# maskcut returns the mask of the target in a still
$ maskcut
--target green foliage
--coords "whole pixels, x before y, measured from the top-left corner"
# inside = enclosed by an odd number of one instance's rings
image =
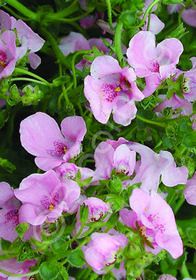
[[[28,230],[30,225],[28,223],[24,222],[25,223],[22,223],[16,226],[15,229],[17,231],[18,235],[21,239],[23,239],[24,233]]]
[[[79,267],[77,268],[81,267],[87,263],[85,262],[83,253],[81,249],[77,249],[72,252],[71,253],[68,258],[68,261],[72,266],[77,267]]]
[[[52,280],[56,279],[59,273],[59,271],[58,264],[54,262],[51,262],[48,261],[44,262],[40,265],[39,272],[43,280],[48,280],[48,279]]]

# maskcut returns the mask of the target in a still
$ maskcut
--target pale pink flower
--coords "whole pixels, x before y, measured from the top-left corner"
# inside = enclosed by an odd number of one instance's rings
[[[129,47],[127,51],[127,55],[129,64],[134,68],[137,76],[146,78],[146,87],[143,92],[146,97],[152,94],[163,80],[176,73],[176,65],[183,50],[183,45],[178,39],[174,38],[166,39],[160,43],[155,47],[155,36],[152,32],[148,31],[141,31],[132,38],[129,43]]]
[[[14,190],[8,183],[4,182],[0,182],[0,194],[1,192],[0,201],[0,239],[1,237],[12,242],[18,235],[16,231],[15,232],[15,228],[19,223],[19,209],[21,205],[20,201],[17,200],[14,194]]]
[[[117,256],[118,251],[123,249],[127,244],[127,240],[126,236],[122,234],[110,235],[106,233],[92,233],[91,238],[90,242],[85,246],[81,246],[85,257],[86,262],[91,266],[95,273],[99,274],[103,274],[107,271],[103,269],[105,268],[116,262]]]
[[[120,211],[120,215],[122,222],[126,225],[137,230],[136,223],[139,225],[141,234],[146,240],[152,244],[153,248],[149,247],[146,243],[145,249],[151,252],[156,255],[163,249],[167,250],[171,255],[175,259],[179,257],[183,254],[183,244],[180,236],[177,230],[175,219],[173,212],[171,208],[163,198],[157,193],[151,190],[151,195],[140,189],[134,189],[129,199],[130,206],[133,210],[124,209]]]
[[[47,221],[53,222],[60,217],[63,212],[71,213],[75,211],[75,204],[80,195],[80,188],[77,183],[72,180],[68,180],[60,181],[53,169],[43,174],[33,174],[22,180],[19,189],[15,189],[15,196],[23,203],[19,211],[19,217],[20,223],[26,222],[32,225],[40,225]]]
[[[85,96],[90,103],[90,107],[95,118],[100,122],[105,124],[109,119],[111,113],[113,113],[113,118],[115,122],[126,126],[130,124],[132,119],[134,119],[136,115],[137,109],[135,105],[135,101],[141,101],[144,97],[141,91],[137,88],[136,81],[135,83],[136,78],[135,74],[132,68],[126,67],[122,69],[121,68],[117,60],[110,56],[104,55],[105,56],[96,57],[91,66],[90,70],[91,74],[86,77],[84,81],[84,92]]]
[[[55,120],[48,115],[42,112],[38,112],[22,120],[20,127],[21,144],[28,152],[35,156],[36,156],[35,161],[37,166],[41,169],[45,171],[51,169],[60,165],[61,163],[66,162],[71,158],[76,157],[80,153],[81,149],[81,142],[86,132],[86,126],[84,121],[82,117],[77,116],[69,117],[65,118],[61,123],[61,132]]]
[[[187,181],[186,188],[184,191],[184,195],[186,200],[189,204],[194,205],[196,206],[196,172],[193,177]]]

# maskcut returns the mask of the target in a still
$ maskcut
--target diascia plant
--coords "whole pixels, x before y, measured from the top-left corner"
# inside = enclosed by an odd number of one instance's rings
[[[196,280],[196,209],[196,73],[196,43],[195,38],[196,16],[196,2],[188,0],[137,0],[53,0],[39,1],[6,0],[0,2],[0,210],[0,280],[28,279],[45,280],[185,280]]]

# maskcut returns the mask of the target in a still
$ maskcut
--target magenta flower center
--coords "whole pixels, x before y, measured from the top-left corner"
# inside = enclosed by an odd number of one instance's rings
[[[99,210],[95,213],[93,213],[90,215],[88,220],[90,221],[88,222],[94,222],[100,220],[103,216],[104,214],[102,210]]]
[[[116,96],[117,96],[119,91],[120,91],[122,90],[118,87],[114,85],[110,84],[104,84],[102,87],[102,91],[105,97],[105,98],[108,102],[112,102]]]
[[[117,259],[117,254],[114,250],[111,254],[110,258],[105,264],[105,266],[109,266],[115,263]]]
[[[3,51],[0,51],[0,72],[6,67],[7,63],[6,64],[7,58],[6,52],[5,54]]]
[[[19,224],[19,220],[18,209],[13,209],[8,212],[7,213],[5,216],[5,220],[7,224],[8,223],[11,222],[12,224],[17,225]]]
[[[42,206],[46,209],[50,211],[54,210],[56,205],[59,204],[60,200],[59,194],[56,191],[55,193],[51,195],[51,197],[44,196],[41,201]]]
[[[61,158],[67,151],[68,149],[64,143],[59,142],[55,141],[53,144],[54,146],[54,150],[47,150],[48,154],[52,156],[53,157]]]

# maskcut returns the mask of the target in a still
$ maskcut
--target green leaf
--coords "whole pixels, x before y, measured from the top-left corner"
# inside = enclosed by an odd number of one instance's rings
[[[191,242],[196,244],[196,228],[187,228],[186,232],[188,237]]]
[[[81,249],[77,249],[75,250],[69,255],[68,260],[68,261],[72,266],[77,267],[81,267],[87,263],[85,262],[83,253]]]
[[[80,206],[80,222],[83,224],[87,221],[88,217],[89,209],[87,205],[83,204]]]
[[[11,246],[11,242],[2,238],[1,239],[1,246],[2,250],[6,251],[9,250],[10,246]]]
[[[109,194],[107,197],[107,202],[111,203],[112,207],[112,208],[114,211],[118,211],[122,209],[123,208],[125,203],[124,199],[120,196],[115,194]]]
[[[19,262],[23,262],[27,260],[31,260],[36,258],[37,256],[37,255],[33,249],[32,250],[31,245],[29,241],[28,240],[21,244],[21,246],[19,248],[19,252],[17,257],[17,261]]]
[[[29,224],[25,222],[23,223],[22,223],[16,226],[15,229],[17,232],[20,238],[23,239],[24,234],[29,228]]]
[[[58,263],[54,262],[43,262],[40,267],[39,270],[39,272],[43,280],[50,280],[48,279],[52,280],[56,279],[59,273],[59,270]]]
[[[108,189],[111,193],[120,193],[122,189],[122,183],[120,179],[121,178],[115,177],[113,177],[109,182],[107,185]]]
[[[63,279],[64,280],[68,280],[69,278],[68,272],[67,272],[66,268],[62,265],[60,268],[60,273]]]
[[[7,97],[7,103],[11,106],[13,106],[17,104],[21,101],[21,98],[20,93],[16,85],[15,84],[11,86],[9,90],[9,95]]]
[[[182,142],[186,147],[191,148],[195,148],[196,144],[196,132],[195,130],[190,133],[184,136],[183,140],[182,141]]]

